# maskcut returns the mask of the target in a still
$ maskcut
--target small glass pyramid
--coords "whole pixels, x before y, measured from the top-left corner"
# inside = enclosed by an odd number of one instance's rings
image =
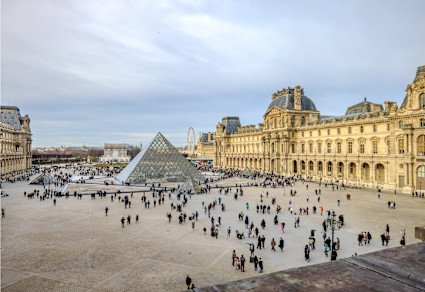
[[[32,184],[44,185],[55,184],[56,182],[56,180],[46,172],[43,172],[32,181],[29,183]]]
[[[204,181],[205,177],[160,133],[158,133],[154,139],[126,166],[116,178],[121,184],[139,184],[150,183],[173,182],[183,182],[191,178],[198,180]]]
[[[181,190],[185,191],[185,192],[189,193],[189,191],[194,194],[198,194],[202,192],[202,187],[192,178],[190,179],[189,179],[182,185]]]

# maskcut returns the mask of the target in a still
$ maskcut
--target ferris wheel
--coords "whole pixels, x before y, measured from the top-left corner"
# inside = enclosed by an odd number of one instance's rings
[[[188,154],[190,155],[194,155],[195,153],[195,133],[193,128],[191,126],[188,131],[187,140],[187,145]]]

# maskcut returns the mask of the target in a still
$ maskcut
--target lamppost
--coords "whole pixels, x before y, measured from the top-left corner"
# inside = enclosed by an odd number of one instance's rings
[[[335,250],[334,249],[334,235],[335,227],[341,228],[341,222],[337,220],[336,219],[336,214],[334,210],[332,210],[331,217],[326,220],[327,226],[331,228],[332,232],[332,236],[331,251]]]

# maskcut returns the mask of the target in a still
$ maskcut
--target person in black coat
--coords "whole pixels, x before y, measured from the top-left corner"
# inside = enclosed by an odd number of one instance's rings
[[[187,290],[191,289],[190,288],[191,282],[192,282],[190,277],[189,276],[189,275],[186,276],[186,280]]]

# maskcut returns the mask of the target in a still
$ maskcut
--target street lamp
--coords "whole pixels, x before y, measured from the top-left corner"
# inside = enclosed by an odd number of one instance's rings
[[[332,241],[331,245],[332,247],[331,251],[335,250],[334,249],[334,235],[335,227],[341,228],[339,227],[341,226],[340,223],[336,219],[336,214],[334,210],[332,210],[331,217],[326,220],[327,226],[331,228],[332,232]]]

